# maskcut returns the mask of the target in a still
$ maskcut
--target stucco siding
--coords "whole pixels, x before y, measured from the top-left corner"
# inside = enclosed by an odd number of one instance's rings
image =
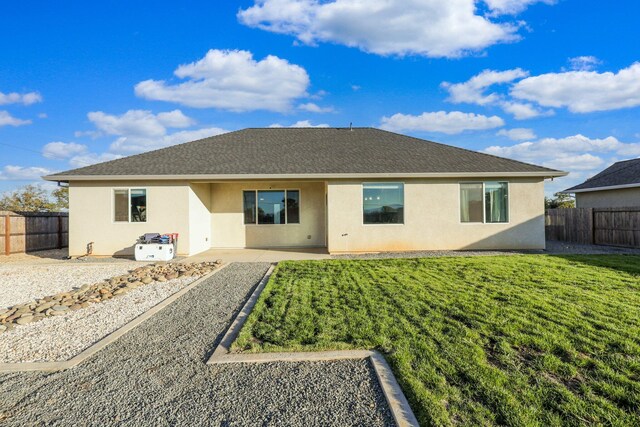
[[[211,193],[210,184],[191,184],[189,190],[189,232],[190,254],[195,254],[211,248]]]
[[[510,222],[503,224],[461,223],[459,208],[459,180],[450,179],[432,180],[422,179],[404,180],[404,224],[374,225],[364,225],[362,210],[362,181],[328,181],[328,249],[330,253],[349,252],[428,250],[447,249],[541,249],[545,247],[544,226],[543,180],[538,178],[524,179],[502,179],[496,178],[487,180],[509,181]],[[396,183],[401,180],[389,180]]]
[[[609,190],[600,191],[576,193],[576,207],[581,208],[605,208],[628,207],[640,207],[640,188],[629,188],[625,189]]]
[[[129,182],[71,182],[69,188],[69,255],[74,256],[84,255],[88,242],[94,242],[93,254],[98,256],[117,255],[132,255],[137,237],[148,232],[178,232],[179,236],[178,254],[189,254],[189,185],[185,183]],[[113,213],[113,188],[145,188],[147,192],[147,222],[130,223],[124,222],[114,222]]]
[[[211,243],[213,247],[224,248],[289,247],[310,247],[325,246],[325,186],[323,182],[293,182],[245,182],[217,183],[211,184]],[[259,190],[269,189],[279,190],[286,189],[300,189],[300,224],[266,225],[244,225],[242,190]]]

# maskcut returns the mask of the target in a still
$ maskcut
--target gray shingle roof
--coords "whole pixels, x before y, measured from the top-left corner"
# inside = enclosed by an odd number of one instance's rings
[[[636,184],[640,185],[640,159],[629,160],[617,162],[591,178],[580,184],[563,191],[569,193],[579,190],[584,190],[594,188]]]
[[[367,174],[392,173],[396,174],[463,173],[535,173],[559,176],[565,173],[546,168],[372,128],[265,128],[249,128],[187,143],[51,175],[47,179],[63,178],[67,176],[194,175],[242,175]]]

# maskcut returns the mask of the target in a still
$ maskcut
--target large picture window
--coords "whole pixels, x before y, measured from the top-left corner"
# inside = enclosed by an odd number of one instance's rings
[[[508,223],[509,217],[508,182],[500,182],[490,181],[488,182],[466,183],[460,183],[460,220],[464,223]]]
[[[146,222],[147,216],[146,189],[114,189],[114,222]]]
[[[249,191],[243,191],[243,200],[244,224],[296,224],[300,222],[299,207],[299,190],[251,190]]]
[[[401,183],[368,183],[363,185],[363,224],[404,224],[404,185]]]

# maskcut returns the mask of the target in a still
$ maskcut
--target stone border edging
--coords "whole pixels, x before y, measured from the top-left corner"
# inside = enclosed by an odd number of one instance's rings
[[[229,264],[222,264],[212,272],[195,280],[195,281],[161,301],[157,304],[85,349],[68,360],[51,362],[29,362],[7,363],[0,363],[0,373],[22,372],[33,371],[56,371],[68,369],[74,367],[101,350],[163,309],[179,298],[228,265]]]
[[[355,359],[369,359],[373,366],[377,378],[395,421],[399,427],[419,427],[419,424],[391,369],[381,353],[374,350],[348,350],[305,352],[253,353],[237,354],[230,353],[230,347],[237,337],[249,314],[252,310],[275,268],[274,263],[263,277],[256,288],[238,314],[207,362],[208,365],[241,363],[297,362],[328,361]]]

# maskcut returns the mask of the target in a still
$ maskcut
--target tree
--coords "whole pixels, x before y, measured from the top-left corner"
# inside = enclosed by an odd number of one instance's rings
[[[65,188],[59,188],[53,191],[53,197],[55,201],[51,200],[52,195],[40,186],[34,185],[28,185],[3,196],[0,200],[0,210],[14,211],[45,212],[57,211],[68,208],[68,190]]]
[[[56,210],[60,211],[63,210],[68,210],[69,204],[69,200],[68,187],[59,187],[52,191],[52,195],[55,200]]]
[[[575,199],[571,195],[564,193],[555,193],[553,198],[545,197],[545,209],[571,208],[575,208]]]

